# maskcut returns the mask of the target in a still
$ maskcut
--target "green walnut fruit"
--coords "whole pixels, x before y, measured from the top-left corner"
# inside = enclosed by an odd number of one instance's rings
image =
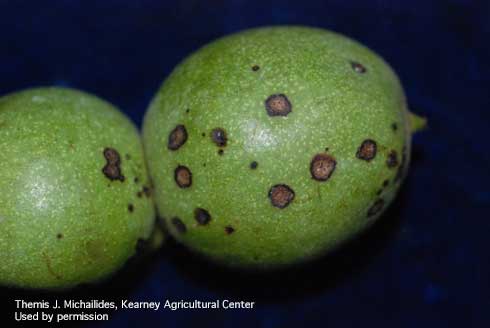
[[[63,88],[38,88],[15,93],[0,98],[0,263],[0,284],[25,288],[66,288],[103,279],[122,266],[150,236],[154,223],[154,208],[150,193],[150,185],[138,131],[128,119],[110,104],[86,93]]]
[[[328,252],[371,225],[392,201],[407,171],[410,155],[411,130],[405,97],[397,76],[381,58],[360,44],[341,35],[320,29],[301,27],[269,27],[249,30],[222,38],[204,47],[186,59],[175,69],[152,101],[144,121],[143,137],[150,173],[154,182],[157,207],[167,223],[171,234],[188,247],[215,260],[232,266],[251,267],[274,267],[302,261]]]

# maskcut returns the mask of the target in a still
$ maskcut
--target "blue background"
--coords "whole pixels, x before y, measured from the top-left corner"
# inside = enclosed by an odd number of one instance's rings
[[[414,156],[411,171],[398,198],[374,229],[335,254],[301,267],[267,274],[258,274],[230,271],[202,261],[174,243],[151,258],[130,265],[105,284],[53,295],[0,288],[0,296],[5,313],[1,319],[11,323],[13,298],[42,299],[83,298],[149,300],[211,300],[224,298],[256,301],[255,310],[227,311],[120,311],[113,313],[111,321],[95,325],[101,327],[125,327],[154,324],[164,327],[419,327],[490,327],[490,177],[489,135],[490,123],[490,6],[488,1],[429,1],[423,0],[401,1],[271,1],[188,0],[184,1],[0,1],[0,94],[38,85],[59,85],[79,88],[96,94],[114,103],[140,124],[148,103],[162,81],[182,58],[217,37],[249,27],[276,24],[303,24],[331,29],[355,38],[380,54],[396,69],[404,85],[411,110],[428,118],[431,129],[414,137]]]

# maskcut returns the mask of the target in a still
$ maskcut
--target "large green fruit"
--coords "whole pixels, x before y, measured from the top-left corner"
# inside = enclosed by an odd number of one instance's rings
[[[274,27],[253,29],[222,38],[204,47],[182,62],[173,72],[152,101],[144,121],[144,144],[151,176],[154,182],[158,210],[166,220],[171,234],[188,247],[222,263],[235,266],[266,267],[290,264],[317,256],[331,250],[372,224],[392,201],[406,173],[410,155],[410,128],[404,93],[396,75],[382,59],[365,47],[341,35],[319,29],[300,27]]]
[[[149,193],[149,180],[144,161],[142,147],[137,130],[129,120],[110,104],[88,94],[73,90],[57,88],[39,88],[11,94],[0,98],[0,264],[0,284],[28,288],[67,288],[82,283],[95,281],[107,276],[123,265],[127,259],[135,253],[137,245],[150,236],[154,221],[154,208]]]

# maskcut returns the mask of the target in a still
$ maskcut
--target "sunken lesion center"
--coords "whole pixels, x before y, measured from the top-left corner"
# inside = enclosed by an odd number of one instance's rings
[[[106,164],[103,168],[102,171],[105,176],[112,181],[117,180],[122,182],[126,179],[122,173],[121,164],[121,158],[119,152],[113,148],[107,146],[103,152],[104,157],[106,160]]]
[[[327,181],[332,175],[336,167],[337,163],[334,157],[325,153],[321,153],[314,156],[310,163],[310,173],[312,178],[318,181]]]
[[[285,94],[273,94],[266,99],[265,104],[266,111],[269,116],[287,116],[292,110],[292,105],[291,103]]]
[[[286,208],[295,198],[295,192],[288,185],[282,184],[272,186],[269,192],[269,198],[273,206],[282,209]]]
[[[192,174],[189,168],[185,166],[180,165],[175,169],[174,174],[174,179],[177,185],[181,188],[189,188],[192,184]]]
[[[361,144],[358,149],[356,153],[356,157],[359,159],[364,160],[369,162],[370,161],[375,158],[377,151],[377,142],[371,139],[365,139]]]
[[[177,125],[170,133],[168,137],[167,148],[173,151],[174,151],[178,149],[184,145],[187,140],[188,136],[186,129],[184,125]]]

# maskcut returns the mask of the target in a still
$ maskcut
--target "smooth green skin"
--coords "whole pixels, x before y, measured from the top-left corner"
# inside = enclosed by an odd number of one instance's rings
[[[156,201],[159,212],[167,221],[170,233],[187,246],[217,261],[231,266],[252,267],[273,267],[295,263],[329,252],[370,225],[380,216],[367,217],[367,211],[379,197],[385,201],[384,209],[393,200],[402,180],[394,182],[398,168],[387,168],[386,161],[389,150],[397,150],[399,162],[405,144],[407,157],[403,177],[408,165],[410,150],[410,135],[407,110],[403,90],[396,75],[382,59],[360,44],[341,35],[320,29],[301,27],[269,27],[249,30],[222,38],[202,48],[183,61],[173,72],[153,99],[144,121],[143,138],[149,168],[156,191]],[[326,148],[337,161],[336,170],[327,182],[319,182],[311,178],[309,167],[314,154],[324,153]],[[292,112],[286,117],[269,117],[263,103],[271,94],[284,93],[292,103]],[[276,184],[288,184],[295,192],[295,199],[288,207],[281,209],[271,206],[268,196],[269,189]],[[168,135],[177,124],[184,124],[190,137],[180,149],[173,151],[167,149]],[[178,188],[174,180],[174,170],[178,164],[188,166],[193,175],[193,185],[187,189]],[[376,157],[369,162],[356,158],[356,152],[364,139],[374,139],[379,147]],[[217,127],[225,128],[229,141],[222,156],[217,153],[218,147],[210,140],[210,131]],[[210,211],[212,219],[208,225],[199,226],[192,213],[197,206]],[[179,217],[187,227],[187,233],[180,233],[171,223],[172,217]],[[364,75],[353,70],[349,61],[359,62],[368,69]],[[389,179],[389,186],[377,197],[385,179]],[[252,171],[248,165],[253,161],[258,161],[258,168]],[[236,230],[231,235],[224,232],[228,224]],[[395,121],[399,127],[395,132],[391,126]],[[261,66],[257,72],[250,68],[255,65]]]
[[[138,197],[137,193],[149,182],[139,135],[134,125],[112,105],[93,96],[79,91],[59,88],[38,88],[15,93],[0,98],[0,264],[0,284],[26,288],[61,289],[102,279],[121,267],[135,252],[138,239],[148,239],[153,227],[155,214],[152,200],[146,196]],[[103,174],[102,169],[106,163],[103,151],[105,147],[111,147],[119,151],[124,182],[117,180],[111,181]],[[127,207],[130,203],[134,205],[134,210],[131,214]],[[135,177],[139,179],[138,183],[133,182]]]

